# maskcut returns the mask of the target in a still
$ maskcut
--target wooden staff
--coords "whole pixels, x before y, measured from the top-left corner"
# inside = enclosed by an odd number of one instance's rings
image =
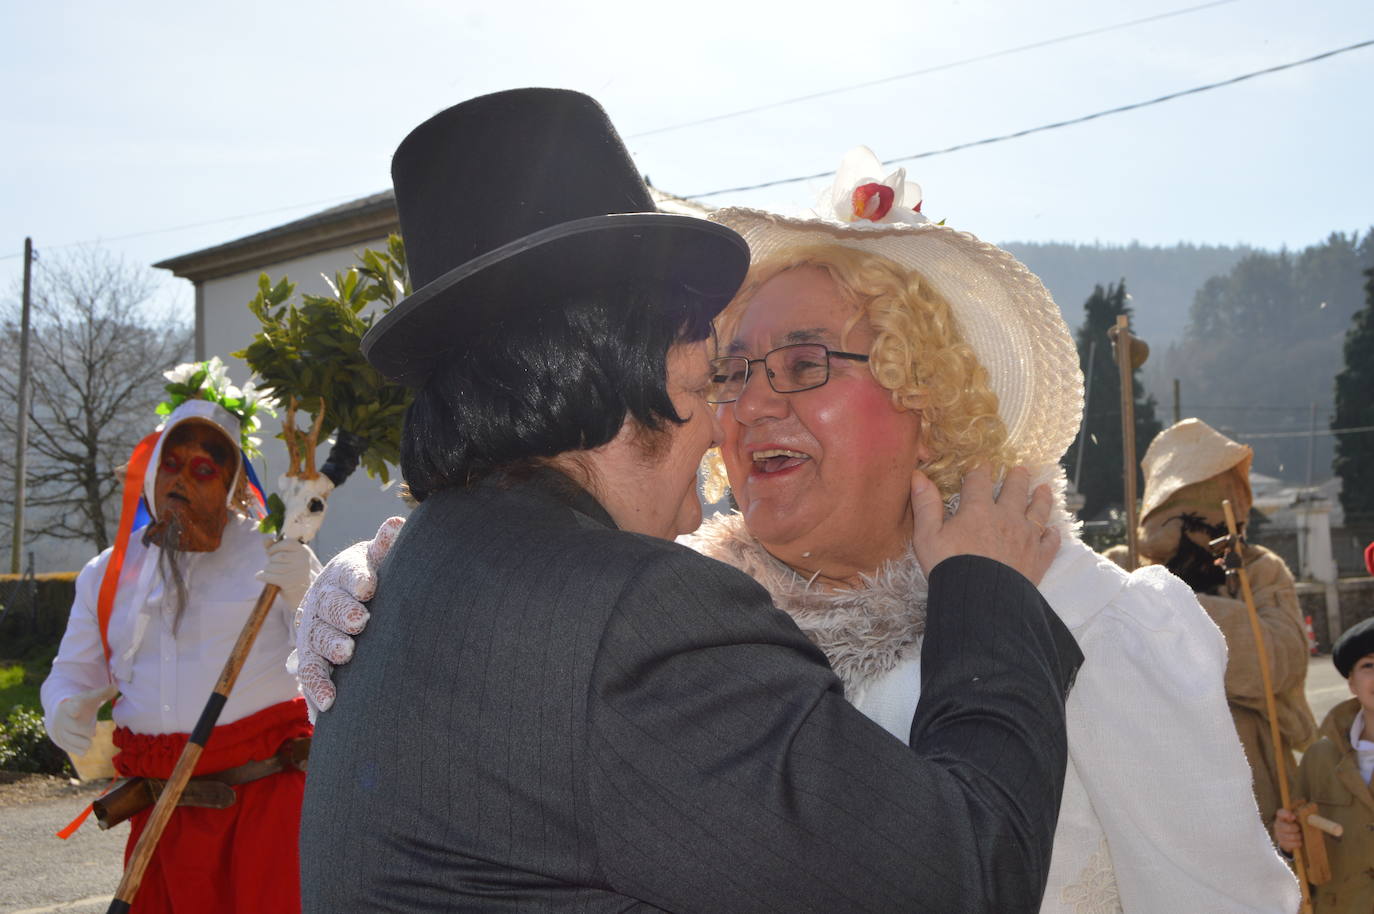
[[[191,776],[272,604],[279,592],[278,585],[266,584],[246,622],[197,723],[136,844],[117,890],[106,914],[127,914],[159,840]]]
[[[1117,315],[1117,324],[1107,332],[1114,345],[1114,354],[1119,367],[1122,427],[1124,492],[1127,536],[1127,571],[1133,571],[1138,565],[1137,499],[1136,482],[1137,467],[1135,441],[1133,382],[1133,372],[1142,365],[1148,356],[1148,346],[1130,333],[1128,316]]]
[[[1242,544],[1230,499],[1224,499],[1222,503],[1228,530],[1228,542],[1224,562],[1227,575],[1234,574],[1239,580],[1257,651],[1263,686],[1271,739],[1274,751],[1281,805],[1285,809],[1291,809],[1284,752],[1278,724],[1276,703],[1265,642],[1247,572],[1244,567],[1241,552]],[[1302,894],[1301,914],[1311,914],[1312,910],[1303,848],[1299,848],[1293,856]]]

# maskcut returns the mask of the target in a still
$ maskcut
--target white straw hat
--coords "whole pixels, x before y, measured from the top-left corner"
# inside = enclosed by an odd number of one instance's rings
[[[1190,418],[1181,421],[1159,433],[1150,444],[1141,464],[1145,482],[1141,513],[1141,522],[1183,487],[1205,481],[1234,467],[1239,467],[1238,476],[1243,486],[1246,500],[1250,502],[1249,470],[1253,455],[1252,447],[1234,441],[1221,434],[1200,419]],[[1238,522],[1244,523],[1246,517],[1237,517]]]
[[[829,243],[877,254],[924,277],[948,302],[961,334],[987,372],[1008,437],[1008,446],[1018,462],[1033,466],[1058,462],[1078,433],[1083,405],[1083,383],[1076,347],[1056,303],[1039,279],[1010,253],[953,228],[933,224],[920,214],[920,186],[905,181],[904,169],[879,180],[879,160],[864,146],[848,153],[830,193],[822,198],[817,218],[791,218],[752,209],[724,207],[709,218],[737,231],[748,242],[754,263],[780,251]]]

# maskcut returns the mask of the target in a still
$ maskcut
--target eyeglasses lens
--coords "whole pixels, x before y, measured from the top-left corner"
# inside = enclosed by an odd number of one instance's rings
[[[763,363],[769,383],[774,391],[781,393],[799,392],[821,386],[828,380],[828,350],[823,344],[794,344],[770,351],[761,359],[750,360],[743,357],[725,357],[712,360],[713,373],[707,399],[714,403],[726,403],[736,401],[742,394],[751,372],[751,364]]]
[[[825,384],[828,374],[828,361],[826,347],[819,345],[804,344],[782,347],[767,354],[766,366],[769,370],[774,389],[780,392],[798,392]]]

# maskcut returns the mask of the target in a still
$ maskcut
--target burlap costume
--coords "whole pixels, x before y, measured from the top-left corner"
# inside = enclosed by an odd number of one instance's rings
[[[1203,608],[1222,631],[1228,647],[1226,692],[1234,723],[1252,770],[1254,793],[1264,822],[1271,823],[1280,804],[1277,769],[1268,722],[1258,654],[1243,597],[1229,595],[1220,569],[1213,569],[1205,553],[1207,541],[1226,530],[1221,499],[1230,499],[1238,521],[1243,524],[1253,502],[1249,481],[1252,448],[1228,439],[1198,419],[1186,419],[1161,432],[1150,445],[1142,463],[1145,479],[1139,535],[1141,564],[1166,564],[1193,587]],[[1308,657],[1308,646],[1293,577],[1282,557],[1262,546],[1245,544],[1242,553],[1263,632],[1291,789],[1297,767],[1293,750],[1303,750],[1315,737],[1316,725],[1304,694]],[[1125,546],[1110,549],[1106,555],[1124,565]]]

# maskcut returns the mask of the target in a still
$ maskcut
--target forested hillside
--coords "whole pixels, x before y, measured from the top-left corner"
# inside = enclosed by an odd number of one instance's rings
[[[1318,430],[1328,429],[1333,409],[1334,378],[1344,365],[1343,345],[1354,314],[1364,305],[1364,270],[1374,266],[1374,231],[1362,234],[1333,233],[1326,241],[1297,252],[1251,252],[1230,270],[1207,281],[1195,295],[1183,338],[1169,346],[1157,348],[1145,371],[1145,383],[1158,399],[1165,417],[1171,414],[1172,378],[1180,378],[1183,415],[1195,415],[1256,448],[1255,470],[1299,483],[1307,480],[1313,402]],[[1319,482],[1332,476],[1332,438],[1318,434],[1311,458],[1312,478]]]
[[[1353,315],[1363,304],[1364,269],[1374,266],[1374,231],[1336,234],[1299,252],[1266,252],[1244,247],[1177,245],[1171,247],[1078,245],[1012,242],[1004,245],[1041,276],[1059,304],[1069,325],[1077,332],[1084,320],[1083,306],[1097,286],[1126,280],[1134,331],[1151,345],[1152,354],[1143,371],[1143,383],[1158,402],[1158,416],[1167,426],[1172,420],[1174,377],[1180,380],[1182,416],[1197,416],[1256,448],[1255,470],[1301,484],[1307,480],[1313,402],[1319,432],[1330,426],[1335,376],[1343,366],[1342,344]],[[1312,476],[1317,483],[1332,476],[1332,437],[1318,434],[1311,455]]]
[[[1083,304],[1097,286],[1127,280],[1135,333],[1157,348],[1181,338],[1195,294],[1209,278],[1226,273],[1243,257],[1252,252],[1250,248],[1183,244],[1165,247],[1139,245],[1115,246],[1012,242],[1004,245],[1041,277],[1061,307],[1070,326],[1076,328],[1083,318]]]

